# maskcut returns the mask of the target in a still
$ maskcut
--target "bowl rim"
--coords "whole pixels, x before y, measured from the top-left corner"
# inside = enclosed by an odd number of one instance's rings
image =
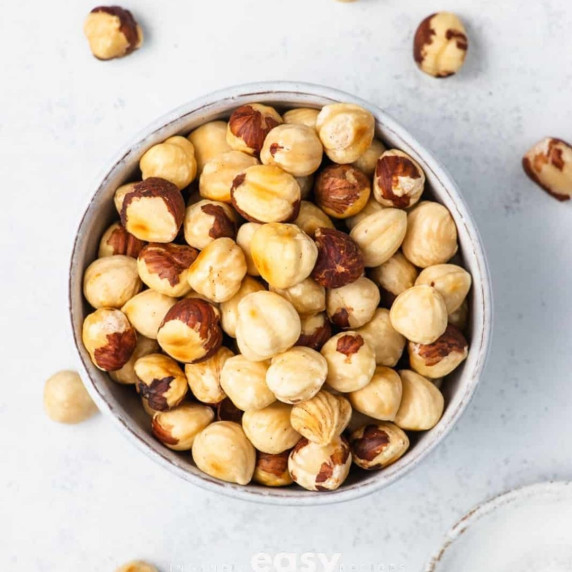
[[[481,238],[473,219],[455,183],[447,171],[418,140],[382,109],[358,97],[337,89],[305,82],[269,81],[244,84],[218,90],[179,106],[156,120],[140,131],[108,162],[95,181],[75,234],[68,271],[68,307],[73,339],[86,388],[100,410],[109,416],[121,431],[135,446],[162,466],[186,480],[206,490],[239,499],[269,504],[302,506],[331,504],[356,499],[389,485],[402,477],[416,466],[443,441],[462,415],[474,394],[485,365],[491,343],[493,307],[490,274]],[[115,413],[114,407],[98,390],[98,383],[89,370],[95,366],[86,362],[81,347],[81,336],[73,325],[77,309],[73,301],[73,286],[76,263],[79,256],[78,245],[84,224],[99,193],[105,186],[107,179],[137,147],[142,147],[147,140],[173,123],[201,111],[205,113],[226,101],[233,102],[247,97],[252,103],[259,97],[275,96],[278,102],[280,98],[305,96],[337,102],[350,102],[364,107],[372,112],[378,124],[411,147],[415,155],[419,155],[446,192],[457,211],[471,241],[472,255],[479,269],[481,283],[472,285],[480,287],[481,307],[473,310],[473,315],[479,315],[482,325],[478,339],[472,339],[472,346],[478,355],[464,388],[464,395],[454,411],[450,412],[448,422],[437,424],[433,438],[415,449],[415,454],[404,457],[397,467],[378,472],[374,478],[326,493],[305,491],[290,495],[293,489],[273,488],[259,489],[223,482],[206,475],[196,475],[176,465],[169,459],[153,448]],[[461,223],[456,219],[457,226]]]

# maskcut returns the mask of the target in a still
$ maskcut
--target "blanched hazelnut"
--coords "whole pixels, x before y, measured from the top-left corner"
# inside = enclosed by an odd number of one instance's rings
[[[467,299],[465,299],[459,308],[455,311],[449,314],[448,319],[449,324],[451,324],[457,327],[461,330],[465,330],[467,326],[468,319],[469,307]]]
[[[238,306],[238,317],[236,325],[236,337],[239,349],[246,358],[252,361],[263,361],[287,350],[295,344],[301,334],[301,325],[300,318],[292,304],[274,292],[261,291],[249,294],[242,299]]]
[[[215,240],[219,238],[228,238],[235,239],[237,232],[237,224],[236,215],[231,207],[225,203],[208,200],[202,200],[188,207],[185,214],[184,225],[184,231],[185,241],[191,246],[200,250],[204,249]]]
[[[346,164],[354,162],[367,151],[373,141],[375,125],[375,120],[371,113],[358,105],[345,103],[335,103],[324,106],[317,117],[316,127],[326,153],[333,162],[340,164]]]
[[[320,110],[308,108],[295,108],[284,113],[283,118],[285,124],[294,124],[303,125],[315,129],[317,118]]]
[[[177,300],[174,298],[149,289],[142,292],[130,299],[121,309],[125,314],[137,332],[150,339],[156,339],[159,327],[168,311],[174,306]]]
[[[130,562],[119,567],[115,572],[159,572],[156,567],[148,563],[143,561],[138,560]]]
[[[237,244],[240,246],[244,253],[247,266],[247,274],[251,276],[259,276],[260,274],[253,260],[251,250],[251,241],[254,234],[262,225],[258,223],[247,222],[239,227],[236,239]]]
[[[382,205],[387,207],[404,208],[411,207],[419,201],[424,189],[425,175],[419,164],[407,154],[399,150],[393,149],[384,152],[378,159],[375,171],[374,182],[374,197]]]
[[[332,330],[331,325],[325,313],[325,311],[314,315],[301,316],[301,333],[296,345],[307,347],[319,351],[332,335]]]
[[[405,238],[407,229],[407,215],[402,209],[386,208],[381,211],[370,215],[361,220],[350,232],[350,236],[359,246],[363,254],[364,263],[366,267],[376,267],[390,259],[397,251]]]
[[[238,317],[238,305],[243,298],[249,294],[260,291],[265,290],[264,286],[259,281],[254,279],[246,275],[237,293],[230,299],[222,303],[220,307],[221,313],[221,322],[224,332],[228,335],[234,338],[236,337],[236,324]]]
[[[297,312],[302,315],[307,314],[315,314],[325,310],[326,306],[326,293],[325,289],[310,278],[306,279],[290,288],[282,289],[271,287],[270,290],[280,295],[293,304]]]
[[[245,434],[256,449],[262,452],[272,454],[278,454],[290,449],[297,443],[300,437],[299,433],[294,430],[290,422],[290,414],[292,407],[284,403],[276,402],[260,410],[249,410],[244,413],[242,420],[242,424]]]
[[[231,150],[226,140],[227,123],[223,121],[211,121],[200,126],[192,131],[188,136],[189,141],[193,144],[198,173],[202,173],[204,166],[213,159]]]
[[[364,277],[360,277],[355,281],[343,287],[334,289],[329,289],[327,293],[327,311],[330,321],[337,326],[344,329],[351,328],[358,328],[366,324],[372,319],[380,301],[380,295],[379,290],[375,283]]]
[[[205,429],[214,419],[214,413],[213,409],[207,406],[198,404],[183,404],[169,411],[162,411],[158,412],[153,416],[152,423],[152,431],[155,437],[170,449],[177,451],[183,451],[190,450],[198,433]]]
[[[143,41],[143,32],[130,11],[117,6],[100,6],[93,9],[87,17],[84,24],[84,33],[89,43],[90,49],[94,56],[100,60],[107,60],[128,55],[140,47]]]
[[[193,394],[199,401],[209,404],[217,404],[227,397],[221,385],[221,373],[226,361],[234,355],[232,351],[228,348],[221,346],[211,357],[199,363],[189,364],[185,364],[184,370],[190,388]]]
[[[296,181],[297,181],[300,188],[301,197],[303,200],[308,198],[312,192],[314,185],[314,175],[309,175],[302,177],[295,177]]]
[[[84,274],[83,283],[83,293],[90,305],[95,308],[119,308],[140,291],[143,286],[137,272],[137,263],[132,257],[121,255],[115,255],[97,259],[89,265]]]
[[[379,422],[365,425],[353,432],[349,439],[353,461],[360,468],[368,470],[380,470],[390,465],[402,457],[409,447],[409,439],[405,432],[392,422]]]
[[[328,491],[335,490],[341,486],[349,474],[352,458],[349,446],[343,438],[336,437],[326,445],[318,445],[303,437],[290,454],[288,466],[291,477],[299,485],[308,490],[317,491]]]
[[[402,245],[402,250],[407,259],[415,265],[422,268],[438,264],[445,263],[452,258],[458,249],[457,238],[457,231],[454,220],[448,210],[442,205],[435,202],[423,201],[410,210],[407,217],[407,232]]]
[[[409,262],[401,252],[397,252],[395,255],[379,266],[372,268],[369,273],[371,279],[375,281],[380,288],[381,300],[383,306],[390,308],[397,296],[406,290],[414,286],[418,275],[418,272],[415,266]]]
[[[471,286],[472,281],[471,276],[468,272],[459,266],[452,264],[439,264],[424,269],[419,275],[414,285],[429,285],[435,288],[442,296],[445,302],[448,314],[455,312],[461,305],[466,298]]]
[[[156,353],[160,350],[158,343],[154,340],[138,334],[135,348],[130,358],[124,366],[117,370],[109,372],[110,376],[115,382],[128,385],[135,385],[137,382],[137,377],[135,373],[134,366],[135,363],[139,358],[152,353]]]
[[[384,421],[393,421],[400,407],[402,396],[402,384],[400,376],[394,370],[384,366],[378,366],[370,382],[364,387],[359,390],[349,393],[348,397],[354,409],[372,418]]]
[[[166,314],[157,333],[157,339],[163,351],[178,361],[186,363],[194,363],[206,359],[215,353],[222,343],[222,333],[219,323],[219,312],[209,303],[200,299],[186,298],[177,302]]]
[[[116,309],[100,308],[86,317],[83,323],[82,336],[83,343],[90,356],[93,363],[100,369],[106,371],[113,371],[122,368],[129,360],[136,346],[137,339],[135,330],[132,326],[124,313]]]
[[[356,330],[359,335],[361,335],[374,352],[377,365],[393,367],[397,364],[402,355],[406,341],[404,337],[393,328],[390,319],[389,310],[382,308],[378,308],[375,312],[373,318],[366,324]]]
[[[262,149],[266,137],[272,129],[282,123],[282,118],[274,108],[261,104],[254,103],[241,106],[233,111],[229,120],[227,132],[227,142],[232,149],[254,155],[258,155]]]
[[[269,454],[261,452],[257,452],[257,459],[253,479],[257,483],[265,486],[274,487],[286,486],[293,483],[288,470],[288,458],[291,451],[287,450],[279,454]]]
[[[380,211],[384,208],[371,196],[364,208],[357,214],[353,216],[348,218],[344,221],[347,228],[351,231],[358,223],[369,215],[376,213]]]
[[[139,182],[131,182],[123,185],[116,189],[114,196],[114,204],[119,215],[121,215],[122,208],[124,199],[127,194],[133,190],[135,186]]]
[[[256,460],[256,451],[247,438],[240,424],[228,421],[220,421],[211,424],[196,437],[192,448],[193,459],[200,470],[211,476],[224,481],[245,485],[251,481],[254,472]]]
[[[300,206],[300,210],[297,218],[295,219],[294,224],[298,226],[310,237],[314,238],[316,230],[319,228],[327,228],[334,229],[334,225],[330,218],[317,206],[311,202],[302,200]]]
[[[231,189],[231,196],[232,204],[239,214],[249,221],[262,223],[277,222],[287,222],[295,219],[298,214],[301,197],[300,188],[295,178],[278,167],[273,165],[255,165],[246,169],[234,178]]]
[[[447,312],[444,299],[434,287],[422,285],[408,289],[397,297],[390,310],[390,318],[393,328],[410,341],[425,344],[433,343],[444,333],[447,326]]]
[[[440,12],[431,15],[423,20],[417,29],[414,39],[414,58],[419,68],[429,75],[440,78],[444,78],[455,74],[463,65],[468,48],[468,40],[465,29],[461,21],[455,14],[448,12]]]
[[[100,241],[98,256],[99,258],[117,255],[124,255],[136,258],[144,245],[144,242],[138,239],[126,231],[124,227],[117,221],[109,227],[103,235]]]
[[[376,364],[374,352],[365,341],[363,337],[355,332],[348,331],[336,335],[326,342],[321,351],[328,363],[328,370],[327,383],[331,388],[344,393],[358,390],[367,385],[375,372]]]
[[[56,373],[49,378],[45,383],[43,396],[44,410],[50,419],[57,422],[69,424],[77,424],[93,416],[98,410],[84,386],[80,377],[76,371],[64,370]]]
[[[295,285],[306,279],[314,268],[318,254],[318,250],[313,240],[294,224],[272,223],[261,226],[254,234],[250,244],[252,258],[262,278],[273,287],[284,289]]]
[[[403,391],[401,404],[394,421],[401,429],[414,431],[429,430],[437,424],[441,417],[444,409],[444,399],[442,394],[436,386],[424,377],[410,370],[401,370],[399,374],[402,380],[402,387]]]
[[[352,164],[361,171],[368,177],[373,177],[376,167],[378,159],[386,149],[384,145],[377,139],[374,138],[369,148]]]

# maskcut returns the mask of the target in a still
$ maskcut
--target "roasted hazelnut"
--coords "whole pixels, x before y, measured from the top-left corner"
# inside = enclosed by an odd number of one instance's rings
[[[185,364],[184,370],[190,388],[194,396],[201,402],[214,405],[222,401],[226,396],[221,384],[221,373],[226,361],[234,355],[232,351],[228,348],[221,346],[211,357],[199,363],[189,364]]]
[[[386,149],[384,145],[378,139],[374,139],[369,148],[353,163],[353,166],[360,170],[368,177],[373,177],[376,167],[378,159]]]
[[[351,231],[359,222],[365,218],[370,215],[378,212],[385,209],[371,196],[364,208],[357,214],[353,216],[348,218],[344,221],[347,228]]]
[[[319,284],[327,288],[337,288],[342,287],[358,279],[364,271],[363,257],[360,248],[350,236],[338,230],[325,228],[317,228],[314,237],[318,251],[318,256],[311,277]]]
[[[197,164],[198,173],[202,173],[205,165],[213,159],[231,150],[226,140],[227,123],[223,121],[211,121],[200,126],[192,131],[188,136],[189,141],[191,142],[194,148],[194,153]]]
[[[192,449],[193,459],[200,470],[211,476],[224,481],[245,485],[251,481],[254,472],[256,460],[256,451],[249,441],[240,425],[229,421],[220,421],[211,424],[196,436]]]
[[[105,308],[100,308],[86,317],[83,323],[82,336],[83,343],[90,356],[93,363],[100,369],[106,371],[113,371],[121,369],[129,360],[135,349],[137,338],[135,330],[132,326],[124,313],[117,309]]]
[[[177,300],[174,298],[149,289],[142,292],[130,299],[121,309],[125,314],[137,332],[150,339],[157,339],[157,334],[159,327],[168,311],[174,306]]]
[[[179,405],[187,393],[188,387],[186,378],[180,366],[174,359],[162,354],[154,353],[139,358],[135,363],[134,368],[138,379],[136,387],[144,402],[155,411],[166,411]]]
[[[315,129],[317,118],[320,110],[308,108],[295,108],[284,113],[283,118],[285,124],[294,124],[303,125]]]
[[[160,178],[150,178],[138,183],[124,196],[121,213],[121,222],[128,232],[143,241],[165,243],[172,242],[176,237],[183,222],[185,210],[185,205],[181,194],[177,187],[168,181]]]
[[[314,238],[316,230],[319,228],[327,228],[334,229],[334,224],[324,211],[311,202],[302,200],[300,206],[300,210],[298,216],[293,223],[298,226],[308,235],[313,238]]]
[[[121,369],[109,372],[111,378],[118,383],[128,385],[135,385],[137,382],[137,377],[135,373],[134,366],[135,363],[139,358],[152,353],[156,353],[160,350],[158,343],[154,340],[138,334],[135,348],[130,358],[127,362]]]
[[[222,303],[220,307],[221,313],[221,324],[223,329],[226,334],[234,338],[236,337],[236,324],[238,316],[238,305],[243,298],[249,294],[260,291],[265,290],[264,286],[258,281],[246,275],[237,293],[230,299]]]
[[[387,208],[363,218],[350,232],[350,237],[355,241],[362,251],[365,267],[375,267],[381,265],[392,257],[400,247],[406,235],[407,227],[407,215],[402,209]]]
[[[325,313],[325,311],[314,315],[301,316],[301,333],[296,345],[307,347],[319,351],[332,335],[332,330],[331,325]]]
[[[328,316],[331,322],[340,328],[344,329],[353,328],[359,328],[367,323],[372,319],[380,301],[380,295],[379,290],[375,283],[364,277],[360,277],[355,281],[341,288],[331,289],[327,290],[327,310]]]
[[[138,560],[130,562],[119,567],[115,572],[159,572],[156,567],[148,563],[143,561]]]
[[[418,202],[423,192],[425,183],[425,175],[419,164],[407,154],[399,150],[393,149],[384,152],[379,158],[376,165],[373,189],[375,199],[382,205],[387,207],[404,208],[410,207]]]
[[[455,14],[448,12],[440,12],[431,15],[424,19],[417,29],[414,39],[413,53],[415,61],[420,69],[429,75],[439,78],[444,78],[455,74],[463,65],[468,48],[468,40],[465,29],[461,21]]]
[[[407,232],[402,245],[402,252],[410,262],[419,267],[424,268],[434,265],[445,263],[451,259],[457,251],[458,247],[457,240],[457,231],[454,220],[448,210],[442,205],[435,202],[423,201],[410,210],[407,217]]]
[[[439,264],[424,269],[419,275],[414,285],[429,285],[435,288],[442,296],[445,302],[448,314],[452,313],[458,309],[466,298],[471,286],[472,279],[470,274],[465,270],[459,266],[452,264]]]
[[[294,224],[270,223],[262,226],[254,233],[250,245],[252,258],[260,274],[269,285],[276,288],[285,289],[300,283],[308,277],[314,268],[318,254],[318,250],[313,240]]]
[[[254,103],[241,106],[232,113],[228,123],[227,136],[227,142],[232,149],[254,155],[258,155],[262,149],[266,137],[271,130],[282,123],[282,119],[275,109],[269,106]]]
[[[114,204],[119,215],[121,215],[122,208],[125,196],[134,189],[138,182],[131,182],[123,185],[117,188],[114,194]]]
[[[369,273],[370,277],[380,288],[382,306],[390,308],[398,295],[415,285],[418,274],[417,268],[407,260],[401,252],[398,252],[389,259],[379,266],[372,268]]]
[[[333,394],[327,391],[321,391],[310,399],[294,406],[290,415],[290,421],[295,430],[307,439],[320,445],[326,445],[331,442],[345,430],[351,417],[351,405],[345,397]]]
[[[93,9],[87,17],[84,24],[84,33],[87,39],[92,53],[98,60],[107,60],[128,55],[140,47],[143,41],[143,32],[130,11],[117,6],[100,6]]]
[[[317,171],[321,164],[323,156],[323,148],[314,128],[298,124],[282,124],[271,130],[266,137],[259,157],[264,165],[275,165],[296,177],[301,177],[310,175]]]
[[[126,231],[124,227],[117,221],[109,227],[103,235],[100,241],[98,256],[99,258],[117,255],[124,255],[136,258],[144,245],[144,242],[138,239]]]
[[[293,304],[297,312],[302,315],[309,314],[314,314],[326,310],[326,293],[325,289],[310,278],[306,278],[305,280],[289,288],[283,289],[279,289],[271,287],[270,290],[280,295]]]
[[[257,483],[265,486],[272,487],[288,486],[293,483],[288,470],[288,458],[291,451],[287,450],[279,454],[270,454],[259,452],[257,454],[257,459],[253,479]]]
[[[171,182],[180,189],[187,187],[195,178],[197,173],[197,163],[195,157],[194,145],[187,139],[181,136],[173,136],[161,143],[153,146],[145,152],[140,161],[140,169],[144,180],[150,178],[161,178]]]
[[[349,439],[353,462],[362,469],[371,470],[380,470],[390,465],[402,457],[409,447],[409,439],[406,433],[392,422],[379,422],[365,425],[353,432]]]
[[[194,363],[206,359],[215,353],[222,343],[222,333],[219,323],[219,312],[209,303],[200,299],[186,298],[177,302],[166,314],[158,330],[157,339],[163,351],[178,361],[186,363]]]
[[[320,172],[317,177],[314,189],[315,203],[328,215],[337,219],[344,219],[356,215],[366,206],[371,193],[371,185],[367,176],[353,165],[330,165]]]
[[[385,421],[393,421],[399,409],[402,397],[402,384],[400,376],[394,370],[384,366],[378,366],[370,382],[364,387],[359,390],[349,393],[348,397],[353,408],[362,413],[374,419]]]
[[[317,131],[326,153],[333,162],[340,164],[346,164],[355,162],[367,151],[373,141],[375,125],[375,120],[371,113],[358,105],[345,103],[337,103],[324,106],[317,117],[316,124]]]
[[[95,308],[119,308],[140,291],[143,286],[137,272],[137,263],[132,257],[121,255],[115,255],[97,259],[89,265],[84,274],[83,283],[83,293],[90,305]]]
[[[331,388],[344,393],[358,390],[367,385],[370,381],[375,371],[376,363],[374,352],[361,335],[354,332],[348,331],[336,335],[326,342],[322,348],[321,352],[328,362],[328,370],[327,383]]]
[[[249,410],[244,413],[242,420],[242,424],[245,434],[256,449],[262,452],[272,454],[278,454],[290,449],[297,443],[300,438],[299,433],[294,430],[290,422],[290,414],[292,407],[284,403],[276,402],[264,408],[256,410]]]
[[[303,437],[290,454],[288,466],[291,477],[296,483],[307,490],[318,491],[328,491],[335,490],[340,487],[348,476],[352,460],[349,446],[343,438],[336,437],[326,445],[318,445]]]
[[[93,416],[98,410],[84,386],[80,377],[76,371],[64,370],[56,373],[49,378],[45,383],[43,396],[44,410],[50,419],[57,422],[69,424],[77,424]]]
[[[236,337],[239,349],[246,358],[252,361],[263,361],[287,350],[295,344],[301,334],[301,325],[300,318],[292,304],[277,294],[265,291],[250,293],[242,299],[238,306],[238,317],[236,325]]]
[[[424,377],[410,370],[401,370],[399,374],[402,380],[402,400],[394,421],[396,425],[405,430],[416,431],[428,430],[434,427],[441,418],[444,408],[444,399],[442,394],[436,386]]]
[[[572,196],[572,145],[560,139],[548,137],[543,139],[528,151],[523,158],[522,162],[525,172],[534,182],[559,201],[568,201]]]
[[[457,327],[461,330],[465,330],[467,326],[468,319],[469,307],[467,299],[465,299],[459,308],[455,311],[449,314],[448,319],[449,324],[451,324]]]
[[[296,181],[297,181],[300,188],[301,197],[303,200],[308,198],[312,192],[314,187],[314,179],[315,179],[314,175],[309,175],[302,177],[295,177]]]
[[[251,241],[254,234],[262,225],[258,223],[247,222],[239,227],[236,239],[237,244],[241,247],[245,256],[247,267],[247,274],[251,276],[259,276],[260,274],[253,260],[251,252]]]
[[[231,196],[232,204],[239,214],[249,221],[265,223],[274,222],[287,222],[295,219],[298,215],[301,196],[300,188],[295,178],[278,167],[273,165],[255,165],[246,169],[234,178],[231,189]]]
[[[191,450],[194,441],[197,434],[206,428],[214,419],[214,413],[213,409],[205,405],[195,404],[183,404],[169,411],[159,411],[153,416],[152,423],[152,431],[155,437],[170,449],[177,451],[182,451]]]
[[[188,207],[185,214],[184,225],[184,231],[185,241],[191,246],[200,250],[204,249],[215,240],[219,238],[228,238],[235,239],[237,232],[237,222],[236,215],[231,207],[225,203],[209,200],[202,200]]]
[[[404,337],[393,328],[390,321],[389,310],[382,308],[375,309],[374,317],[366,324],[356,330],[358,334],[362,336],[366,342],[372,349],[375,355],[376,363],[380,365],[392,367],[396,366],[403,353],[406,341]]]

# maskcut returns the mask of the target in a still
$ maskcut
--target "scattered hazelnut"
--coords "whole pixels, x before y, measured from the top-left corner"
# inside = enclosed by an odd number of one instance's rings
[[[237,244],[241,247],[245,256],[247,267],[247,274],[251,276],[259,276],[260,274],[253,260],[251,252],[251,241],[254,234],[262,225],[258,223],[247,222],[239,227],[236,239]]]
[[[340,288],[333,289],[329,289],[327,293],[327,311],[330,321],[337,326],[343,329],[354,328],[358,328],[366,324],[372,319],[380,301],[380,295],[379,290],[375,283],[365,277],[360,277],[355,281]]]
[[[374,352],[377,364],[392,367],[396,366],[403,353],[406,341],[404,337],[393,328],[390,319],[389,310],[382,308],[375,309],[374,317],[366,324],[356,330],[359,335],[361,335]]]
[[[227,397],[216,405],[216,417],[217,421],[231,421],[237,423],[241,425],[242,421],[242,417],[244,412],[236,407],[232,401]]]
[[[198,173],[202,173],[205,165],[213,159],[231,150],[226,140],[227,123],[223,121],[211,121],[200,126],[192,131],[188,136],[189,141],[191,142],[194,148],[194,153],[197,164],[197,169]]]
[[[364,208],[357,214],[353,216],[348,218],[344,221],[346,226],[350,231],[362,220],[368,216],[383,210],[383,207],[371,196]]]
[[[377,162],[381,155],[386,150],[384,145],[377,139],[374,138],[370,146],[352,165],[361,171],[368,177],[373,177],[376,168]]]
[[[185,241],[192,247],[202,250],[218,238],[228,238],[235,239],[237,232],[237,223],[236,216],[232,208],[228,205],[224,203],[210,200],[202,200],[188,207],[185,214],[184,225],[184,231]]]
[[[230,299],[222,303],[221,304],[221,322],[222,328],[226,334],[234,338],[236,337],[236,324],[238,316],[238,305],[243,298],[249,294],[260,291],[265,290],[264,286],[258,281],[246,275],[237,293]]]
[[[115,572],[159,572],[156,567],[146,562],[138,560],[130,562],[119,567]]]
[[[155,437],[170,449],[177,451],[184,451],[191,450],[194,441],[198,433],[205,429],[214,420],[214,414],[213,409],[205,405],[195,404],[184,404],[168,411],[159,411],[153,416],[152,423],[152,431]]]
[[[190,388],[194,396],[201,402],[214,405],[222,401],[226,396],[221,384],[221,373],[225,364],[234,354],[229,348],[222,346],[210,357],[199,363],[189,364],[185,364],[184,371]]]
[[[100,242],[98,254],[99,258],[117,255],[124,255],[136,258],[144,245],[144,242],[138,239],[126,231],[124,227],[117,221],[109,227],[103,235]]]
[[[43,399],[44,403],[44,410],[50,419],[57,422],[69,424],[77,424],[93,416],[98,410],[84,386],[80,377],[77,372],[68,370],[56,372],[45,382]]]
[[[314,315],[301,316],[301,333],[296,345],[307,347],[319,351],[332,335],[332,330],[331,325],[325,313],[325,311]]]
[[[314,238],[316,230],[319,228],[327,228],[334,229],[334,224],[324,211],[314,204],[308,201],[301,201],[298,217],[295,219],[294,224],[298,226],[310,237]]]
[[[155,340],[157,336],[158,329],[167,312],[174,306],[177,300],[174,298],[149,289],[142,292],[130,299],[121,309],[125,314],[137,332],[148,338]]]
[[[449,314],[448,318],[448,322],[463,331],[467,327],[469,307],[467,299],[465,299],[459,308],[455,311]]]
[[[409,447],[409,439],[405,432],[392,422],[381,422],[363,426],[352,433],[349,439],[353,462],[362,469],[371,470],[380,470],[390,465],[402,457]]]
[[[136,345],[132,355],[125,365],[121,368],[117,370],[109,372],[111,378],[118,383],[128,385],[135,385],[137,382],[137,377],[135,373],[134,366],[135,362],[140,358],[151,353],[156,353],[160,350],[158,343],[154,340],[138,334]]]
[[[261,452],[257,452],[257,459],[253,479],[257,483],[265,486],[274,487],[287,486],[293,483],[288,470],[288,458],[291,451],[287,450],[279,454],[269,454]]]
[[[390,308],[397,296],[406,290],[414,286],[418,275],[418,271],[416,267],[408,261],[401,252],[397,252],[395,255],[379,266],[372,268],[369,273],[370,277],[380,287],[381,301],[383,306]]]
[[[464,269],[459,266],[452,264],[441,264],[428,267],[421,272],[416,280],[415,285],[429,285],[435,288],[442,296],[445,302],[448,314],[452,313],[458,309],[466,298],[471,286],[472,279],[470,274]]]
[[[297,181],[300,188],[301,197],[303,200],[308,198],[312,192],[314,187],[314,174],[302,177],[295,177],[296,181]]]
[[[254,103],[241,106],[232,113],[228,123],[227,136],[227,142],[232,149],[254,155],[258,155],[262,149],[266,137],[272,129],[282,123],[282,119],[275,109],[269,106]]]
[[[116,189],[114,196],[114,204],[119,215],[121,215],[122,208],[124,199],[127,194],[133,190],[135,186],[139,182],[131,182],[123,185]]]
[[[310,278],[306,278],[305,280],[289,288],[281,289],[270,287],[270,290],[277,293],[287,300],[292,303],[297,312],[302,315],[309,314],[314,314],[326,310],[326,293],[325,289]]]
[[[284,113],[283,118],[285,124],[294,124],[303,125],[315,129],[317,118],[320,110],[308,108],[295,108]]]

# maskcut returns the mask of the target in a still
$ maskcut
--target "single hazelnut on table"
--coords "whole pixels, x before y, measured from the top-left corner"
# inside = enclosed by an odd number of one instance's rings
[[[136,561],[132,561],[117,568],[115,572],[159,572],[156,567],[148,563],[143,561],[138,560]]]
[[[244,412],[236,407],[230,399],[227,397],[216,405],[216,417],[217,421],[231,421],[240,425],[241,425],[242,421],[242,417]]]
[[[205,405],[195,404],[184,404],[168,411],[159,411],[153,416],[152,423],[152,431],[154,436],[166,446],[171,449],[177,451],[184,451],[191,450],[194,441],[198,433],[207,427],[214,419],[214,413],[213,409]]]
[[[157,336],[158,329],[167,313],[177,302],[176,298],[163,294],[151,289],[143,291],[132,298],[121,308],[137,332],[146,337],[155,340]]]
[[[325,312],[322,312],[312,315],[301,316],[301,333],[296,345],[307,347],[319,351],[332,335],[332,328]]]
[[[235,239],[237,232],[237,219],[236,214],[230,206],[224,203],[210,200],[202,200],[193,204],[186,209],[184,221],[184,231],[185,241],[191,246],[200,250],[205,248],[215,240],[219,238],[228,238]]]
[[[118,222],[111,224],[101,238],[98,253],[98,258],[106,257],[116,255],[125,255],[136,259],[145,243],[127,232],[123,226]]]
[[[382,308],[378,308],[369,322],[356,330],[373,350],[375,355],[376,363],[380,365],[392,367],[396,366],[403,353],[406,342],[405,338],[391,326],[389,310]]]
[[[316,314],[326,309],[326,292],[324,287],[318,284],[312,278],[306,278],[305,280],[289,288],[281,289],[270,287],[270,290],[277,293],[287,300],[292,303],[297,312],[302,315],[309,314]]]
[[[188,136],[189,141],[191,142],[194,148],[194,153],[197,164],[197,169],[198,173],[202,173],[204,166],[213,159],[231,150],[226,140],[227,123],[224,121],[211,121],[200,126],[192,131]]]
[[[257,483],[265,486],[272,487],[288,486],[293,483],[288,470],[288,458],[291,451],[287,450],[279,454],[271,454],[260,452],[257,453],[257,457],[253,480]]]
[[[132,182],[124,184],[117,188],[114,194],[114,204],[119,215],[121,215],[122,208],[124,199],[127,194],[132,191],[135,186],[139,181],[135,181],[137,182]]]
[[[236,239],[237,244],[240,246],[244,253],[247,266],[247,274],[251,276],[259,276],[260,274],[252,258],[251,247],[252,238],[254,234],[262,225],[258,223],[247,222],[239,227]]]
[[[398,252],[389,259],[379,266],[370,269],[369,274],[370,278],[380,287],[381,301],[383,306],[390,308],[397,296],[406,290],[414,286],[418,275],[418,269],[410,262],[409,262],[401,252]]]
[[[373,177],[376,167],[378,159],[386,149],[384,145],[378,139],[374,139],[369,147],[352,165],[361,171],[368,177]]]
[[[340,164],[346,164],[354,162],[367,151],[373,141],[375,125],[374,117],[369,111],[355,104],[341,103],[334,103],[323,107],[316,120],[316,128],[327,155],[333,162]]]
[[[135,348],[130,358],[124,366],[117,370],[109,372],[111,378],[118,383],[128,385],[135,385],[137,382],[137,377],[135,373],[134,366],[135,363],[139,358],[152,353],[157,353],[160,349],[158,343],[154,340],[138,334]]]
[[[251,481],[254,472],[256,461],[256,451],[246,436],[240,424],[228,421],[219,421],[211,424],[196,436],[192,449],[193,460],[199,469],[209,475],[223,481],[245,485]]]
[[[285,124],[294,124],[303,125],[315,129],[317,118],[320,110],[308,108],[294,108],[284,113],[283,118]]]
[[[83,323],[82,334],[82,341],[91,358],[92,362],[100,369],[106,371],[120,370],[129,360],[136,346],[137,336],[135,330],[124,313],[117,309],[105,308],[100,308],[86,317]]]
[[[140,47],[143,41],[143,32],[130,11],[117,6],[100,6],[93,9],[87,17],[84,24],[84,33],[87,39],[92,53],[98,60],[107,60],[128,55]]]
[[[351,433],[349,440],[353,462],[362,469],[369,470],[380,470],[395,462],[402,457],[409,447],[409,439],[406,433],[392,422],[379,422],[365,425]]]
[[[358,223],[369,215],[376,213],[384,209],[384,207],[377,202],[374,197],[370,197],[364,208],[357,214],[344,220],[346,227],[351,231]]]
[[[313,190],[314,184],[314,178],[315,180],[314,174],[302,177],[295,177],[296,181],[297,181],[300,188],[301,197],[303,200],[308,198],[311,194]]]
[[[334,224],[324,211],[311,202],[303,200],[301,202],[298,217],[294,220],[294,224],[301,228],[308,236],[314,238],[316,230],[319,228],[327,228],[334,229]]]
[[[238,305],[243,298],[249,294],[260,291],[265,290],[264,286],[257,280],[247,275],[243,280],[238,291],[233,297],[226,301],[221,303],[220,307],[221,313],[221,323],[223,331],[228,335],[234,338],[236,337],[236,324],[238,317]]]
[[[459,308],[455,311],[449,314],[448,318],[448,322],[461,330],[465,330],[467,326],[468,321],[469,307],[467,299],[465,299]]]
[[[330,289],[327,292],[326,301],[328,317],[333,324],[343,329],[354,328],[358,328],[365,325],[372,319],[380,301],[380,295],[379,290],[375,283],[365,277],[360,277],[355,281],[340,288]]]
[[[227,360],[234,356],[233,352],[227,347],[221,346],[212,356],[202,362],[191,364],[187,363],[184,367],[184,371],[191,391],[196,399],[203,403],[214,405],[222,401],[226,396],[221,384],[221,376],[222,370]]]
[[[448,314],[455,312],[461,305],[466,298],[471,286],[472,281],[471,276],[467,271],[458,265],[450,264],[441,264],[428,267],[421,272],[415,282],[416,285],[429,285],[435,288],[442,296],[445,302]]]
[[[52,375],[45,383],[43,396],[44,410],[50,419],[57,422],[69,424],[77,424],[93,416],[98,410],[85,388],[79,375],[76,371],[64,370]]]

